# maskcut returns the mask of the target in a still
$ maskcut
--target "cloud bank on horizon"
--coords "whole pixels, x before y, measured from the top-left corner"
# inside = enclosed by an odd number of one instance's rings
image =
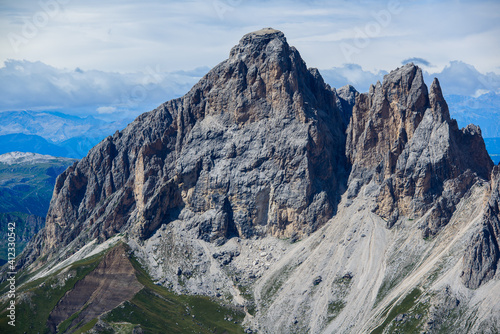
[[[143,72],[123,73],[93,70],[85,72],[79,68],[72,70],[56,68],[40,62],[9,60],[0,70],[0,112],[14,110],[53,110],[81,116],[92,115],[102,119],[132,118],[143,112],[153,109],[165,101],[184,95],[209,69],[208,67],[200,68],[190,71],[165,72],[158,68],[148,68]],[[453,61],[437,74],[424,71],[425,80],[429,85],[434,77],[438,77],[445,95],[458,95],[475,97],[490,92],[500,95],[500,75],[492,73],[482,74],[472,66],[458,61]],[[319,70],[325,81],[333,87],[339,88],[347,84],[353,85],[360,92],[368,91],[370,85],[382,80],[387,71],[372,72],[363,69],[360,65],[346,64],[342,66]]]
[[[350,84],[365,92],[370,84],[382,79],[384,73],[410,61],[440,78],[445,93],[475,96],[488,92],[499,92],[500,55],[500,2],[493,0],[446,0],[441,2],[405,0],[372,1],[364,0],[313,1],[297,0],[266,1],[230,0],[111,1],[40,0],[36,2],[21,0],[0,3],[0,85],[0,111],[18,109],[62,109],[76,113],[93,113],[102,117],[148,110],[167,100],[184,94],[208,69],[226,58],[230,49],[245,33],[269,26],[282,30],[290,43],[298,49],[309,66],[320,68],[326,82],[335,87]]]
[[[210,68],[200,68],[190,71],[163,72],[160,68],[147,67],[145,71],[128,73],[108,72],[95,70],[85,71],[78,68],[72,70],[56,68],[40,62],[8,60],[0,70],[0,111],[25,110],[43,110],[62,111],[66,113],[80,116],[93,115],[103,119],[113,119],[118,115],[122,118],[132,118],[143,112],[151,110],[166,101],[184,95]]]

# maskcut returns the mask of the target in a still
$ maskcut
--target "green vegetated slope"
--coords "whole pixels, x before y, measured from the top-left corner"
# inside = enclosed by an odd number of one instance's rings
[[[28,164],[30,163],[16,164],[8,164],[0,163],[0,212],[4,213],[13,212],[20,212],[45,217],[48,210],[56,178],[60,174],[76,160],[70,159],[55,159],[50,162]]]
[[[73,288],[77,281],[81,280],[94,269],[102,258],[104,254],[100,254],[91,258],[80,261],[73,264],[63,272],[61,270],[48,277],[36,280],[27,284],[20,286],[27,278],[20,272],[16,278],[16,284],[19,288],[16,292],[16,332],[21,333],[49,333],[46,323],[50,313],[59,301],[67,292]],[[6,316],[7,303],[3,303],[0,308],[0,333],[8,333],[12,332],[12,326],[8,325],[8,319]],[[3,283],[1,292],[3,296],[7,292],[7,288]]]
[[[138,281],[145,287],[130,300],[124,302],[114,309],[100,316],[100,322],[96,318],[86,323],[81,323],[70,328],[69,325],[81,310],[59,325],[58,333],[86,333],[91,329],[98,333],[132,333],[133,329],[140,329],[146,333],[244,333],[241,323],[244,317],[244,312],[240,309],[222,305],[207,297],[178,295],[161,286],[155,285],[146,272],[132,256],[128,258],[134,267]],[[29,283],[19,289],[16,308],[16,332],[23,333],[51,333],[46,324],[50,313],[61,299],[68,291],[72,290],[76,283],[94,270],[106,254],[102,253],[91,258],[80,261],[46,278]],[[0,333],[8,333],[13,329],[7,323],[8,319],[5,313],[7,304],[2,304],[0,308]],[[3,283],[2,295],[8,290]],[[112,294],[112,290],[106,293]]]
[[[391,308],[386,311],[385,319],[382,324],[373,330],[371,334],[394,333],[421,333],[425,319],[424,315],[427,313],[428,305],[418,299],[422,293],[421,289],[416,288],[408,294],[404,299]]]
[[[128,322],[141,327],[146,333],[244,333],[241,324],[245,313],[240,309],[224,306],[204,296],[195,296],[177,295],[161,286],[155,285],[144,270],[136,260],[132,258],[131,261],[137,271],[137,278],[145,287],[130,302],[126,302],[103,317],[104,321],[116,327],[116,323]]]
[[[0,266],[6,262],[7,258],[8,227],[13,226],[16,237],[16,254],[20,253],[29,241],[44,225],[52,194],[56,178],[60,174],[75,161],[74,159],[54,158],[42,163],[24,163],[14,164],[0,163]]]

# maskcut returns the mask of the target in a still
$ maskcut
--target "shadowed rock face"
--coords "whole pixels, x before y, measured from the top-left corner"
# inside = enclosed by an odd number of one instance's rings
[[[283,33],[269,28],[245,35],[231,51],[229,59],[216,66],[182,98],[170,101],[139,117],[125,129],[108,138],[92,149],[86,157],[63,173],[57,181],[43,236],[38,238],[39,248],[32,250],[32,257],[66,245],[74,239],[81,245],[94,238],[102,241],[122,231],[127,231],[146,239],[161,225],[177,219],[184,221],[191,233],[204,240],[222,242],[227,238],[236,235],[244,238],[269,235],[284,237],[308,235],[331,218],[346,187],[348,165],[345,155],[345,124],[337,103],[337,94],[326,85],[317,70],[307,68],[296,49],[288,45]]]
[[[341,111],[342,119],[346,128],[348,125],[352,116],[352,111],[354,106],[356,102],[356,98],[360,95],[354,87],[350,85],[347,85],[342,87],[337,90],[333,88],[337,96],[337,106]]]
[[[381,187],[375,212],[387,219],[389,228],[395,223],[401,214],[413,218],[422,216],[431,210],[423,224],[424,236],[434,235],[447,223],[454,211],[456,204],[475,182],[478,177],[487,180],[493,164],[487,153],[479,128],[472,125],[460,130],[455,120],[450,119],[449,111],[436,78],[432,84],[429,93],[422,77],[422,71],[411,63],[388,74],[382,83],[371,87],[369,93],[361,94],[357,99],[347,133],[346,154],[353,165],[349,181],[348,197],[355,197],[361,186],[372,181]]]
[[[463,258],[463,262],[461,278],[464,284],[469,288],[475,289],[492,279],[498,271],[500,263],[500,251],[499,247],[500,243],[500,167],[495,166],[492,175],[492,180],[490,197],[481,223],[481,227],[478,234],[474,235],[468,246]]]
[[[106,312],[113,309],[123,302],[132,298],[143,286],[138,281],[135,275],[135,270],[129,260],[124,245],[119,245],[112,250],[104,257],[96,268],[83,279],[77,282],[74,288],[63,297],[52,311],[48,320],[48,326],[54,334],[57,326],[77,312],[80,312],[68,328],[71,328],[79,323],[84,324]]]

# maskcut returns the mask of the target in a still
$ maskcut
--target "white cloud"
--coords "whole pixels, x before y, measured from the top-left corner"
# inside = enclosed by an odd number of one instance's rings
[[[402,58],[422,57],[441,69],[452,60],[458,59],[474,65],[483,72],[500,70],[500,33],[499,29],[500,5],[499,1],[463,1],[447,0],[438,2],[398,0],[400,11],[392,12],[386,24],[377,14],[390,10],[392,1],[380,2],[371,1],[321,0],[311,1],[289,0],[274,1],[222,0],[207,1],[197,0],[186,1],[174,0],[167,1],[151,0],[139,2],[125,1],[69,1],[41,27],[15,52],[6,37],[9,32],[23,36],[23,29],[39,13],[45,13],[41,7],[27,0],[0,3],[0,31],[5,32],[0,40],[0,61],[11,59],[25,59],[44,62],[55,67],[97,69],[105,71],[138,72],[149,66],[159,66],[165,71],[170,71],[215,65],[226,58],[230,48],[247,32],[269,26],[285,31],[290,43],[298,48],[309,66],[321,68],[339,67],[346,63],[356,63],[371,71],[390,70],[398,66]],[[343,42],[353,45],[359,41],[359,32],[370,32],[367,45],[359,50],[351,59],[347,59],[338,45]],[[58,0],[40,0],[45,2]]]
[[[402,63],[403,65],[409,63],[413,63],[419,66],[430,67],[432,67],[432,64],[427,60],[423,58],[417,57],[414,57],[403,60]]]
[[[377,81],[382,81],[383,77],[388,72],[382,71],[375,73],[363,69],[360,65],[352,64],[346,64],[340,67],[336,67],[320,71],[325,81],[333,87],[338,88],[348,84],[353,85],[359,92],[367,92],[371,84],[376,84]]]
[[[109,107],[99,107],[95,110],[100,114],[109,114],[113,113],[117,111],[117,108],[115,107],[111,107],[107,106]]]
[[[142,72],[124,73],[97,71],[84,71],[79,68],[73,70],[57,68],[38,62],[7,60],[4,67],[0,68],[0,111],[29,109],[36,110],[59,110],[67,113],[84,115],[97,113],[103,117],[107,114],[121,112],[122,117],[130,117],[149,110],[170,99],[184,95],[199,79],[207,70],[206,68],[187,72],[164,72],[158,67],[154,68],[148,67]]]
[[[448,64],[441,70],[437,70],[425,59],[419,58],[401,60],[403,64],[413,61],[416,65],[421,66],[420,62],[428,65],[423,67],[424,79],[427,85],[430,85],[435,77],[439,79],[444,95],[459,95],[472,97],[476,97],[490,92],[500,94],[500,75],[491,72],[487,73],[482,73],[473,66],[460,61],[453,61]],[[346,84],[353,85],[358,91],[363,92],[368,91],[370,85],[383,80],[383,76],[388,73],[385,71],[374,72],[367,70],[356,64],[345,64],[342,66],[324,70],[320,70],[324,80],[332,86],[338,88]]]
[[[439,79],[444,95],[455,95],[476,96],[476,97],[489,92],[500,94],[500,75],[491,72],[487,73],[481,73],[473,66],[460,61],[451,61],[441,72],[427,73],[424,76],[427,82],[431,82],[433,77],[437,77]]]

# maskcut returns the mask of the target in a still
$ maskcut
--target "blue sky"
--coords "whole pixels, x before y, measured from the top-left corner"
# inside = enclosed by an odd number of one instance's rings
[[[372,80],[412,59],[429,73],[445,73],[451,85],[459,79],[466,82],[460,93],[472,95],[499,89],[500,61],[500,1],[411,1],[407,0],[369,1],[358,0],[316,1],[215,0],[169,1],[152,0],[138,1],[19,0],[0,2],[0,102],[0,110],[48,108],[92,112],[103,116],[128,109],[149,108],[172,97],[182,95],[209,68],[226,59],[230,50],[244,34],[265,27],[272,27],[283,31],[291,45],[297,47],[308,66],[321,68],[332,84],[353,83],[361,90]],[[455,93],[461,88],[455,84],[448,92]]]

